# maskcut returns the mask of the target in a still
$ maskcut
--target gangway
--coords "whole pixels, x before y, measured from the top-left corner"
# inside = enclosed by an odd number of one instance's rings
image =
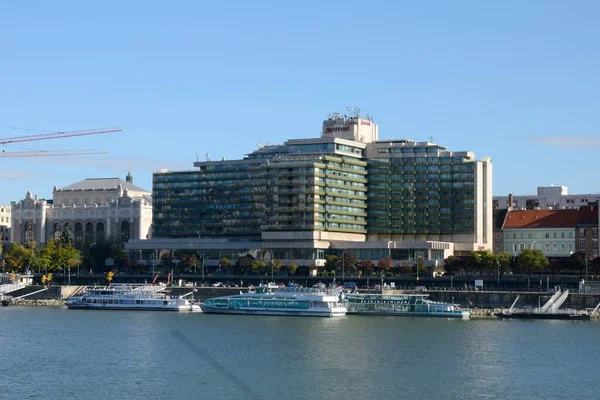
[[[43,292],[48,290],[48,288],[46,287],[40,290],[34,292],[19,296],[15,297],[12,298],[12,300],[20,299],[23,298],[39,293]]]
[[[553,305],[563,294],[562,290],[557,290],[557,292],[553,294],[549,300],[540,308],[540,312],[547,312]]]
[[[15,283],[13,284],[4,284],[0,285],[0,295],[4,294],[8,294],[15,291],[19,290],[27,286],[26,284],[19,283]]]
[[[569,295],[569,290],[565,290],[560,297],[556,300],[554,302],[551,306],[549,311],[552,312],[556,312],[557,309],[565,302]]]

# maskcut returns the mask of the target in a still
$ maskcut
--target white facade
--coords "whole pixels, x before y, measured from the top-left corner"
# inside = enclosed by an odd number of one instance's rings
[[[23,200],[11,203],[12,209],[12,220],[11,241],[22,244],[34,241],[39,245],[43,245],[51,238],[59,239],[63,231],[69,231],[76,246],[82,247],[84,243],[90,244],[98,240],[113,237],[122,242],[132,239],[148,239],[151,234],[152,212],[151,193],[133,185],[133,177],[129,173],[125,181],[117,178],[88,179],[60,189],[54,188],[52,201],[40,199],[29,191]]]
[[[11,205],[0,205],[0,245],[6,247],[10,243],[11,233]]]
[[[568,194],[568,188],[565,186],[549,186],[545,187],[538,187],[536,195],[519,195],[493,196],[494,203],[494,207],[501,209],[513,208],[514,209],[535,209],[546,210],[569,209],[576,209],[582,206],[597,204],[600,198],[600,194]],[[513,205],[508,203],[511,196]]]

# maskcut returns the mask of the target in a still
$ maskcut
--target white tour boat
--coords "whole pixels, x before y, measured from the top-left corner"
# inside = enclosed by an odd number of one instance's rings
[[[329,317],[344,316],[347,311],[338,288],[328,288],[323,284],[318,284],[310,288],[283,287],[261,286],[245,294],[218,297],[206,300],[201,306],[204,313],[288,316],[306,316]]]
[[[167,295],[164,291],[166,287],[163,285],[151,285],[143,284],[141,285],[112,285],[108,287],[100,287],[88,288],[84,293],[71,297],[67,300],[66,305],[69,309],[88,309],[111,310],[135,310],[158,311],[178,311],[199,312],[203,311],[193,299],[186,298],[194,292],[192,292],[176,297]]]
[[[470,311],[460,309],[456,305],[452,304],[434,301],[427,299],[429,295],[425,294],[404,294],[394,295],[372,294],[348,294],[346,301],[349,314],[384,315],[407,316],[415,316],[457,318],[467,319],[470,318]]]

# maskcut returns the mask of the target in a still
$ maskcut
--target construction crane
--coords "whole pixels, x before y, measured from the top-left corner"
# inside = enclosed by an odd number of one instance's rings
[[[59,156],[81,155],[100,154],[106,154],[108,153],[106,149],[101,150],[67,150],[45,151],[30,151],[8,152],[1,150],[0,157],[4,158],[5,157],[11,158],[24,157],[36,157]]]
[[[93,129],[77,131],[61,132],[56,132],[33,135],[0,138],[0,145],[4,146],[8,144],[33,141],[37,141],[72,137],[93,135],[120,132],[121,128],[102,128],[98,129]],[[0,154],[1,157],[34,157],[57,156],[82,155],[95,154],[107,154],[107,152],[104,148],[103,150],[68,150],[46,151],[35,151],[35,150],[15,152],[6,152],[4,149]]]

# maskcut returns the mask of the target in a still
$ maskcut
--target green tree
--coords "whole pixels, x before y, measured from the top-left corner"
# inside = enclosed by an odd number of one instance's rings
[[[572,262],[576,267],[579,270],[580,280],[583,275],[587,265],[589,273],[589,266],[593,263],[593,259],[590,254],[589,256],[585,250],[581,250],[572,254],[571,257]]]
[[[53,259],[55,257],[57,246],[57,242],[54,240],[49,240],[42,248],[38,248],[36,252],[35,268],[37,268],[38,272],[44,271],[45,272],[52,271],[56,269]]]
[[[31,264],[35,264],[35,254],[34,250],[30,246],[26,247],[22,245],[16,243],[12,243],[5,257],[6,266],[9,270],[17,272],[23,270],[28,269]]]
[[[245,255],[237,258],[235,265],[236,269],[236,273],[240,274],[244,274],[249,271],[248,270],[252,268],[252,265],[255,260],[250,256],[249,255]]]
[[[118,260],[123,253],[122,246],[113,236],[108,238],[99,240],[97,242],[93,243],[87,247],[86,252],[95,270],[103,271],[106,264],[106,260],[109,259]]]
[[[72,245],[73,243],[73,239],[71,231],[69,229],[65,229],[61,234],[60,239],[61,244],[64,246],[66,246],[70,244]]]
[[[326,271],[333,272],[337,270],[340,264],[339,263],[339,259],[337,256],[333,255],[327,255],[325,261],[324,268]]]
[[[501,252],[496,254],[497,267],[498,265],[501,274],[505,273],[511,268],[512,262],[512,255],[506,252]]]
[[[228,273],[230,268],[232,264],[228,257],[226,256],[225,256],[219,261],[219,265],[222,270],[224,269],[227,270]]]
[[[484,271],[489,271],[496,268],[496,260],[495,256],[491,250],[484,249],[486,250],[478,250],[471,253],[473,268],[483,274]]]
[[[461,260],[457,257],[453,255],[448,256],[444,261],[444,269],[447,274],[452,275],[461,270],[462,264]]]
[[[520,267],[527,271],[527,274],[530,276],[532,272],[537,272],[542,270],[549,265],[549,261],[542,251],[538,249],[523,249],[520,254],[518,259],[518,263]]]
[[[280,271],[281,271],[282,267],[283,267],[284,263],[282,260],[275,258],[273,259],[272,259],[270,263],[272,267],[274,272],[276,273]]]
[[[287,267],[288,272],[293,275],[295,274],[298,268],[298,267],[296,263],[292,261]]]
[[[255,260],[251,262],[251,268],[253,272],[260,273],[264,273],[266,268],[266,264],[263,261],[259,260]]]

